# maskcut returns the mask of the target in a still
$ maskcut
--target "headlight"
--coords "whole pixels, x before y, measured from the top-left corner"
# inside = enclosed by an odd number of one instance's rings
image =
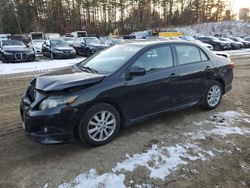
[[[76,53],[75,49],[74,49],[70,52],[72,53]]]
[[[33,54],[35,52],[31,50],[30,50],[26,52],[29,54]]]
[[[70,105],[75,102],[75,100],[78,98],[75,96],[66,97],[60,96],[61,97],[57,96],[58,97],[53,96],[55,97],[48,97],[48,98],[43,100],[40,104],[39,106],[39,110],[43,110],[51,108],[54,108],[60,105]]]
[[[3,54],[8,55],[12,55],[13,53],[7,51],[3,51]]]
[[[62,53],[64,52],[57,50],[52,51],[55,53]]]

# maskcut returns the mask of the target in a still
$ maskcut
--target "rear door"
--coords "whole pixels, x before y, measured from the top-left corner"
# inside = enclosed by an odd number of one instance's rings
[[[195,45],[189,44],[175,44],[175,52],[177,60],[178,68],[178,73],[179,75],[177,83],[179,87],[178,88],[178,94],[177,98],[179,106],[199,102],[205,91],[213,75],[212,69],[214,66],[205,53],[202,49]]]

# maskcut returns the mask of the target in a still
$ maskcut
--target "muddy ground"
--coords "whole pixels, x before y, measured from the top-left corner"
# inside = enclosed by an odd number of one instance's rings
[[[98,147],[90,147],[77,142],[69,144],[57,145],[41,145],[33,142],[26,138],[21,127],[21,119],[19,115],[19,103],[21,96],[31,79],[38,74],[35,73],[23,74],[5,76],[0,76],[0,187],[43,187],[47,182],[50,187],[57,187],[64,182],[69,182],[81,173],[86,172],[92,168],[96,169],[100,174],[110,171],[116,163],[125,159],[125,154],[142,153],[150,144],[165,143],[169,146],[177,143],[182,139],[182,135],[195,129],[193,122],[206,120],[210,116],[217,112],[222,112],[230,110],[244,110],[245,113],[250,114],[250,58],[244,59],[232,59],[236,65],[235,72],[235,77],[232,90],[225,95],[220,106],[216,109],[212,111],[204,111],[199,107],[195,107],[170,114],[164,114],[149,121],[144,122],[129,128],[123,129],[116,139],[112,142],[104,146]],[[227,149],[228,152],[219,154],[209,160],[203,161],[198,160],[176,170],[163,180],[156,180],[148,178],[147,173],[144,168],[138,168],[132,173],[126,173],[126,179],[125,184],[132,187],[136,184],[148,183],[160,187],[225,187],[229,188],[238,187],[250,187],[250,137],[242,135],[231,135],[228,139],[235,144],[225,144],[222,139],[218,139],[211,137],[203,141],[204,148],[208,146],[223,149]]]

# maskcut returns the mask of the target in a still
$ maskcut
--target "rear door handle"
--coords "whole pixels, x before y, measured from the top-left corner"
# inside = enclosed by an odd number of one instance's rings
[[[211,70],[211,67],[210,66],[206,66],[205,70]]]

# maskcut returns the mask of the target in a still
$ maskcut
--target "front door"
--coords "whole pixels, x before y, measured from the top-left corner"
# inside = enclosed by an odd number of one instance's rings
[[[146,74],[143,76],[134,76],[131,80],[127,80],[124,87],[122,101],[127,110],[126,114],[128,114],[130,120],[134,120],[163,111],[170,108],[173,108],[176,94],[178,87],[175,83],[175,81],[177,74],[177,69],[174,65],[172,49],[171,46],[166,45],[162,46],[163,45],[149,49],[145,52],[134,62],[132,66],[136,66],[145,68]]]

